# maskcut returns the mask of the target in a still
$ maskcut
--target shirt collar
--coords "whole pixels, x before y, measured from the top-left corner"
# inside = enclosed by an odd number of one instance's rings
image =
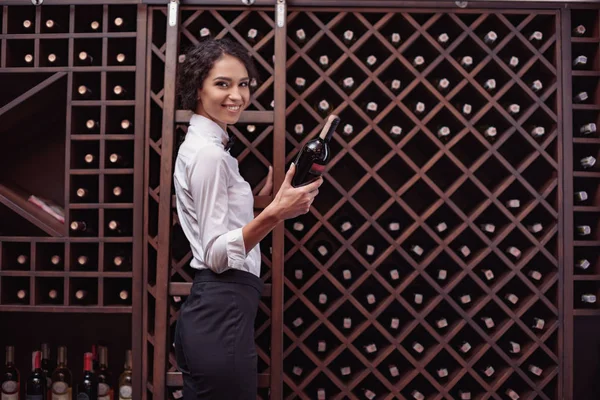
[[[201,115],[193,113],[191,117],[189,124],[191,129],[188,130],[188,134],[192,130],[196,135],[203,137],[216,139],[216,141],[220,143],[224,146],[228,143],[229,139],[229,135],[214,121]]]

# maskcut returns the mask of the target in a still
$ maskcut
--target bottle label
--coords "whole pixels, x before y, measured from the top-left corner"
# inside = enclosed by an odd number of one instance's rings
[[[76,400],[90,400],[90,396],[89,398],[88,394],[84,393],[79,393],[77,396]]]
[[[8,399],[12,399],[12,397],[7,397],[5,396],[9,396],[10,395],[4,393],[4,392],[9,393],[18,392],[18,386],[18,382],[14,381],[7,381],[2,384],[2,400],[5,400],[5,397]],[[15,394],[16,398],[18,397],[18,393]]]
[[[310,173],[316,175],[322,175],[325,169],[325,166],[320,164],[314,163],[313,163],[310,169]]]
[[[43,395],[27,395],[25,400],[43,400]]]
[[[119,400],[127,400],[132,398],[132,387],[128,385],[124,385],[119,388]]]
[[[17,392],[11,394],[5,393],[1,393],[0,395],[0,399],[3,400],[19,400],[19,395],[18,386],[17,382],[11,381],[7,381],[2,384],[2,388],[3,392]]]
[[[98,386],[98,400],[110,400],[109,397],[110,386],[108,384],[104,383],[99,383]]]
[[[53,383],[52,387],[52,391],[51,400],[72,400],[71,389],[66,382],[58,381]]]

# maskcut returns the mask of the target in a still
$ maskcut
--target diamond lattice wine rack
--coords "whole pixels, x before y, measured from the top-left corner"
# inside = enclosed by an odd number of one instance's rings
[[[557,13],[336,13],[296,11],[290,14],[288,27],[286,160],[291,160],[300,146],[316,133],[320,121],[332,109],[343,119],[333,144],[333,158],[327,169],[325,182],[309,214],[286,224],[284,323],[284,383],[286,399],[298,395],[307,398],[487,398],[492,393],[494,398],[556,398],[558,383],[558,237],[560,164],[559,133],[561,122],[558,105]]]
[[[266,298],[260,308],[256,326],[260,373],[269,376],[269,305],[283,300],[283,398],[522,398],[554,399],[559,394],[560,339],[559,266],[562,174],[559,15],[555,10],[514,12],[483,11],[438,13],[419,10],[388,13],[290,10],[287,19],[285,108],[275,104],[272,83],[278,54],[273,48],[275,26],[271,12],[183,8],[181,20],[178,55],[205,36],[230,37],[244,44],[255,58],[262,77],[250,110],[285,112],[285,161],[274,168],[284,171],[303,144],[316,134],[327,112],[337,112],[343,120],[333,142],[333,156],[318,198],[308,214],[284,224],[283,299]],[[231,130],[243,142],[235,152],[242,172],[256,192],[278,148],[272,124],[241,123]],[[152,10],[153,35],[150,107],[156,114],[150,147],[150,174],[159,170],[161,104],[167,35],[165,31],[166,9]],[[177,301],[170,306],[168,331],[173,331],[180,299],[191,279],[189,250],[174,215],[170,295]],[[270,238],[263,246],[263,279],[271,284],[272,263]],[[171,351],[167,382],[174,398],[181,383]],[[177,144],[185,134],[185,119],[180,111],[175,116]],[[156,214],[156,191],[148,196]],[[268,398],[268,389],[262,387],[259,398]]]

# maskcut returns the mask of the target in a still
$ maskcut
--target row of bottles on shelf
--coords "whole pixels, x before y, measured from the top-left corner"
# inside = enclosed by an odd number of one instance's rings
[[[340,40],[349,47],[353,45],[359,38],[361,34],[351,29],[347,29],[338,35]],[[255,43],[261,40],[266,33],[254,28],[249,28],[245,33],[245,39],[251,43]],[[437,43],[444,47],[450,44],[453,39],[451,32],[441,32],[433,36]],[[494,30],[490,30],[480,36],[483,41],[490,46],[495,44],[501,40],[499,36]],[[525,34],[529,42],[536,45],[541,44],[544,38],[544,33],[538,30],[536,30]],[[308,35],[304,28],[298,28],[292,34],[295,41],[302,44],[308,41],[312,36]],[[397,47],[403,43],[402,35],[398,32],[392,32],[386,35],[386,39],[391,43]],[[213,36],[217,33],[207,27],[203,27],[198,30],[198,36],[202,39]]]
[[[429,287],[424,290],[417,289],[404,291],[403,295],[407,301],[417,309],[419,309],[430,300],[437,296]],[[308,295],[309,299],[321,308],[327,307],[330,303],[330,296],[334,293],[329,286],[324,286],[319,283],[309,289],[314,294]],[[516,287],[511,291],[503,289],[502,299],[512,308],[519,306],[522,299],[528,297],[529,293],[521,288]],[[468,307],[475,302],[476,295],[469,293],[469,288],[465,286],[462,291],[460,289],[452,296],[458,304],[464,307]],[[373,306],[377,305],[380,298],[374,293],[360,294],[359,300],[363,305]],[[391,282],[399,281],[405,278],[401,269],[389,266],[389,277],[383,277]],[[485,282],[492,282],[495,278],[494,272],[490,269],[484,268],[481,271],[481,277]],[[534,269],[527,272],[527,276],[536,281],[540,281],[543,276],[541,272]],[[446,281],[449,272],[443,268],[438,269],[436,278],[440,282]],[[593,305],[596,301],[594,294],[586,293],[581,296],[583,302]],[[342,272],[343,281],[351,281],[354,279],[351,268],[345,268]],[[298,281],[303,280],[304,276],[304,270],[297,267],[294,271],[294,278]],[[352,326],[350,317],[349,317],[344,319],[344,328],[349,330]],[[302,317],[294,321],[294,326],[299,327],[302,323]],[[394,328],[395,323],[390,326]],[[338,299],[334,296],[333,300]]]
[[[414,78],[411,73],[410,76],[400,76],[384,78],[383,85],[394,94],[398,93],[404,88],[406,83],[411,83]],[[336,83],[341,88],[348,94],[352,93],[362,83],[352,75],[340,77]],[[454,83],[451,77],[436,77],[430,82],[436,87],[438,91],[444,94],[451,91]],[[500,83],[496,78],[489,78],[479,81],[480,84],[487,92],[492,93],[499,89]],[[301,92],[311,85],[311,81],[308,77],[298,76],[292,79],[294,89]],[[528,85],[531,90],[536,93],[540,93],[544,88],[544,83],[539,79],[529,81]],[[425,67],[425,58],[422,56],[416,56],[411,64],[416,67]],[[460,64],[465,67],[469,67],[473,65],[473,58],[466,56],[461,58]],[[366,60],[368,65],[374,65],[378,59],[374,56]],[[510,64],[516,66],[519,62],[517,57],[511,57]],[[518,114],[520,110],[507,110],[513,114]],[[322,58],[320,62],[328,63],[330,61],[326,58]],[[317,107],[319,111],[323,111],[323,105]],[[376,112],[377,108],[371,109],[366,110]],[[469,114],[470,110],[464,110],[465,114]]]
[[[338,231],[345,236],[349,236],[353,234],[355,227],[351,219],[338,218],[340,221],[335,224]],[[591,224],[575,224],[575,234],[580,237],[590,237],[596,234],[593,230]],[[533,220],[524,224],[526,228],[531,234],[538,234],[544,231],[545,227],[541,221]],[[387,222],[383,227],[391,234],[395,234],[408,227],[393,219]],[[478,225],[481,230],[487,234],[494,234],[497,230],[497,226],[491,220]],[[450,225],[442,220],[440,220],[430,225],[437,233],[441,234],[448,231]],[[301,219],[291,223],[291,231],[300,234],[306,231],[306,227]],[[507,209],[518,210],[521,206],[521,202],[517,197],[506,201],[504,204]],[[579,202],[583,202],[588,199],[588,195],[586,191],[582,190],[575,193],[575,197]],[[365,254],[369,256],[373,255],[375,249],[373,245],[365,245]],[[319,250],[320,255],[324,257],[329,254],[328,245],[324,244],[324,248]],[[466,251],[461,251],[465,257],[471,254]],[[412,225],[411,221],[408,225]]]
[[[67,346],[59,346],[55,363],[50,358],[50,348],[48,344],[42,344],[41,349],[32,353],[32,368],[26,380],[15,366],[15,350],[13,346],[6,346],[6,360],[4,370],[2,375],[1,400],[18,400],[24,390],[26,400],[71,400],[75,399],[98,400],[123,400],[132,399],[132,355],[131,350],[127,350],[124,368],[120,374],[117,382],[113,382],[113,377],[108,365],[108,349],[104,346],[93,346],[92,351],[84,354],[83,375],[79,382],[73,382],[71,369],[67,366]]]
[[[69,31],[68,15],[65,16],[67,20],[51,18],[46,18],[41,21],[40,29],[42,33],[64,33]],[[35,18],[26,18],[19,21],[13,20],[9,25],[8,33],[17,33],[28,34],[35,33]],[[109,20],[108,27],[110,32],[130,31],[135,25],[135,20],[124,16],[115,16]],[[88,20],[77,24],[78,31],[84,31],[90,33],[101,33],[103,28],[102,25],[102,18]]]
[[[2,270],[27,270],[31,267],[29,254],[19,253],[10,255],[4,254],[2,265]],[[38,268],[43,270],[50,269],[60,269],[64,268],[64,257],[60,254],[48,254],[44,257],[38,257]],[[79,270],[88,270],[98,266],[93,266],[93,260],[97,258],[96,254],[93,256],[86,254],[80,254],[72,256],[71,268]],[[120,251],[112,253],[112,257],[107,260],[115,269],[120,268],[130,267],[131,263],[131,254],[123,250],[118,250]]]
[[[37,271],[62,271],[68,266],[69,271],[98,271],[99,262],[101,258],[104,271],[132,271],[132,248],[131,243],[117,243],[107,242],[102,244],[103,248],[100,252],[98,243],[70,243],[66,249],[65,243],[55,243],[37,242],[32,249],[32,243],[26,242],[10,242],[6,241],[1,243],[2,250],[0,261],[0,270],[7,271],[13,270],[18,271],[32,270]]]
[[[108,91],[108,95],[116,100],[124,100],[129,99],[133,97],[133,92],[129,89],[122,85],[119,84],[112,86],[112,89]],[[92,89],[89,85],[81,84],[76,87],[76,95],[73,100],[79,100],[83,99],[85,100],[92,99],[97,97],[99,93]]]
[[[80,130],[78,132],[83,134],[88,133],[95,134],[99,129],[100,125],[100,121],[93,118],[87,119],[81,127],[76,127]],[[116,123],[120,129],[120,133],[126,133],[133,134],[133,121],[125,118]]]
[[[64,305],[63,283],[53,278],[40,279],[38,285],[38,292],[36,295],[36,305]],[[72,280],[74,286],[81,282],[80,288],[75,286],[71,288],[70,306],[94,306],[98,305],[98,298],[97,289],[94,285],[89,283],[89,278],[82,278],[78,281]],[[30,305],[30,295],[28,286],[20,285],[24,282],[22,279],[14,278],[13,287],[8,288],[7,284],[11,283],[11,278],[3,278],[6,283],[2,297],[2,303],[16,305]],[[131,305],[131,297],[130,288],[122,289],[125,285],[130,286],[130,281],[119,280],[115,287],[107,287],[111,283],[105,281],[105,285],[104,306],[112,305],[115,306],[127,306]],[[118,279],[112,279],[115,283]]]
[[[72,162],[73,168],[98,168],[100,163],[99,150],[95,143],[87,141],[83,142],[72,143],[74,148],[74,153],[72,157]],[[125,147],[129,145],[124,143],[121,146],[117,145],[110,149],[106,152],[105,165],[106,168],[131,168],[133,164],[132,155]],[[119,188],[111,193],[118,198],[122,193],[122,188]]]
[[[81,215],[72,218],[69,226],[70,234],[74,236],[94,236],[99,233],[98,224],[95,216],[91,218],[85,215]],[[127,218],[122,220],[117,217],[113,219],[109,218],[105,221],[104,228],[104,235],[117,237],[126,236],[132,236],[132,224],[130,218]]]
[[[66,57],[67,49],[57,46],[53,49],[47,48],[43,50],[40,63],[45,67],[64,66],[68,64]],[[100,66],[102,62],[101,53],[101,49],[96,49],[95,52],[81,50],[75,54],[73,64],[76,66]],[[118,52],[115,54],[111,54],[108,60],[108,65],[116,66],[123,65],[133,65],[135,61],[132,55],[128,52]],[[20,48],[22,60],[12,59],[9,63],[10,66],[33,66],[35,60],[33,51],[26,51],[27,47]]]
[[[577,128],[575,134],[584,137],[593,137],[597,136],[597,125],[594,121],[583,124]],[[392,122],[381,126],[392,138],[399,137],[407,130],[400,125]],[[500,133],[495,125],[481,125],[477,127],[483,134],[487,138],[494,138]],[[545,127],[540,125],[532,125],[526,128],[531,136],[535,138],[543,137],[547,132]],[[299,136],[303,135],[308,131],[304,123],[300,121],[290,122],[290,131]],[[343,136],[350,136],[357,133],[355,126],[351,122],[342,123],[338,133]],[[473,105],[466,103],[458,103],[453,105],[461,113],[468,118],[472,115],[473,109]],[[422,102],[416,102],[409,105],[411,110],[417,115],[421,115],[426,112],[427,106]],[[448,138],[453,132],[449,126],[439,125],[437,128],[436,133],[439,138]],[[370,116],[372,110],[380,109],[376,102],[370,102],[363,106],[366,113]],[[520,111],[520,104],[513,103],[506,106],[507,111],[510,114]],[[319,105],[327,109],[332,108],[327,101],[323,99],[324,103]],[[321,111],[318,105],[317,110]],[[252,125],[250,129],[255,129]]]
[[[475,398],[471,391],[468,389],[458,389],[458,399],[463,400],[470,400]],[[361,388],[365,399],[372,400],[378,397],[375,391],[366,388]],[[508,387],[505,391],[506,396],[511,400],[516,400],[520,399],[520,395],[514,390]],[[410,396],[416,400],[425,400],[426,396],[418,390],[415,389],[410,392]],[[317,400],[326,400],[327,398],[326,389],[320,387],[317,391]],[[395,366],[391,365],[390,368],[390,375],[393,377],[397,376],[398,372]],[[488,371],[492,371],[493,367],[490,366]],[[441,371],[442,375],[448,371]]]

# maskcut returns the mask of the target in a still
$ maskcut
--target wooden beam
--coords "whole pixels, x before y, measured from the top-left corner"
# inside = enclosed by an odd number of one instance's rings
[[[172,214],[171,205],[171,191],[173,170],[174,145],[176,90],[175,78],[177,75],[180,21],[181,15],[178,1],[170,0],[168,6],[169,14],[174,20],[174,25],[167,22],[166,33],[166,50],[164,80],[163,114],[162,123],[162,148],[160,178],[160,186],[158,220],[158,239],[157,266],[155,290],[155,315],[154,328],[155,336],[153,377],[154,397],[158,399],[166,398],[166,367],[170,346],[167,345],[167,337],[169,329],[168,310],[168,293],[169,273],[171,256],[170,247]]]
[[[66,229],[65,225],[48,214],[32,203],[28,201],[28,194],[16,188],[10,188],[4,185],[0,184],[0,202],[16,213],[42,230],[52,236],[59,237],[64,237],[66,233]]]

